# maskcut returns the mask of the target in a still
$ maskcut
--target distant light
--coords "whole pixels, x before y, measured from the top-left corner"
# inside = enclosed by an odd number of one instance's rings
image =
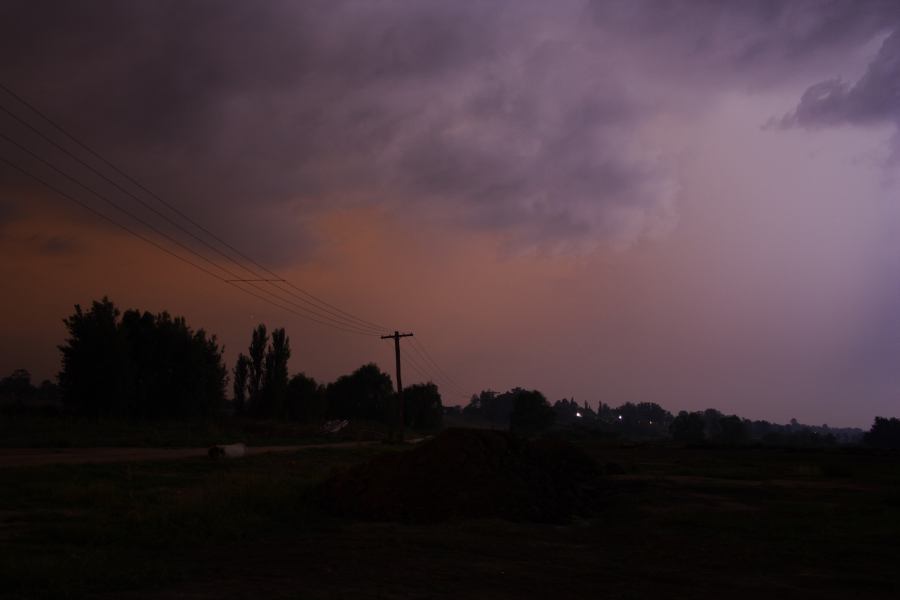
[[[622,420],[623,418],[622,414],[621,416],[620,414],[618,417],[619,420]]]
[[[576,417],[581,418],[582,416],[583,415],[579,412],[576,412]]]
[[[652,419],[651,421],[650,419],[649,424],[651,424],[652,426],[653,422]]]

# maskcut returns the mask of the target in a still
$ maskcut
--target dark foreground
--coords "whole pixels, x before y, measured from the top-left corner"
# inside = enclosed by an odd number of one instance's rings
[[[900,598],[900,456],[858,451],[790,451],[767,449],[695,449],[660,446],[612,446],[589,442],[580,444],[603,464],[613,463],[610,489],[597,516],[560,525],[472,519],[425,525],[365,522],[329,516],[311,502],[309,491],[334,468],[356,464],[393,449],[378,447],[311,449],[218,462],[205,459],[100,465],[64,465],[0,469],[0,590],[2,597],[193,598],[588,598],[768,598]]]

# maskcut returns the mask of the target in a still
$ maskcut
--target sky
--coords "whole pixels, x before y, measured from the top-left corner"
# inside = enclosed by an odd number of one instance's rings
[[[0,6],[0,82],[178,211],[156,203],[0,89],[0,158],[0,185],[0,374],[26,367],[37,380],[56,376],[65,315],[106,295],[121,307],[185,315],[190,325],[217,334],[230,366],[257,323],[286,328],[293,348],[290,368],[326,382],[371,360],[392,372],[394,347],[375,333],[415,332],[415,345],[404,339],[404,384],[436,379],[447,404],[460,404],[482,389],[537,388],[550,398],[610,404],[654,401],[671,411],[713,408],[750,418],[869,428],[875,416],[900,416],[900,4],[892,0],[776,1],[706,0],[486,1],[99,1],[86,3],[5,0]],[[242,292],[274,291],[274,284],[224,284],[222,267],[248,275],[209,248],[229,253],[180,215],[332,306],[377,325],[362,335],[313,322]],[[78,163],[29,127],[75,153]],[[56,193],[18,169],[36,175],[71,198]],[[205,266],[203,272],[171,254]]]

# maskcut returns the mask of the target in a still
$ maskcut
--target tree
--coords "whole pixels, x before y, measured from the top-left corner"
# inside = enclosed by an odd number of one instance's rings
[[[517,388],[513,392],[513,408],[510,414],[510,429],[516,432],[530,434],[542,432],[552,427],[555,419],[555,412],[541,392],[534,390],[525,390]]]
[[[21,369],[16,369],[10,375],[0,380],[0,408],[7,412],[23,412],[37,395],[37,389],[31,384],[31,375],[27,370]]]
[[[865,434],[863,440],[865,444],[878,448],[893,449],[900,449],[900,419],[894,418],[876,417],[873,425],[869,432]]]
[[[233,391],[235,410],[235,414],[242,415],[246,410],[248,383],[250,361],[248,357],[242,353],[239,353],[233,372]]]
[[[575,401],[564,398],[552,404],[555,415],[556,422],[560,424],[569,425],[577,423],[582,417],[581,407]]]
[[[4,401],[12,403],[24,403],[31,399],[36,392],[36,388],[32,385],[29,371],[22,369],[16,369],[7,377],[0,380],[0,396]]]
[[[669,430],[673,438],[678,441],[689,443],[699,443],[703,441],[705,437],[705,420],[701,413],[694,412],[680,411],[669,426]]]
[[[220,411],[223,405],[227,373],[215,336],[208,337],[203,330],[193,331],[183,318],[130,310],[122,314],[108,298],[95,302],[87,313],[76,305],[75,314],[64,320],[70,336],[61,348],[63,367],[59,377],[64,404],[72,413],[93,416],[123,416],[144,418],[209,416]]]
[[[490,390],[483,390],[477,395],[473,394],[468,404],[462,410],[463,416],[469,419],[476,419],[485,418],[486,407],[493,402],[497,395],[496,391]]]
[[[327,402],[325,394],[325,389],[312,378],[300,373],[292,377],[287,385],[285,413],[288,418],[305,422],[321,421],[326,417],[327,409]]]
[[[273,331],[270,345],[267,351],[265,359],[265,372],[263,382],[262,397],[263,401],[262,412],[265,416],[276,417],[283,417],[285,413],[285,401],[288,384],[288,361],[290,357],[290,344],[284,329],[280,328]]]
[[[404,408],[404,421],[407,426],[420,430],[432,430],[441,428],[443,413],[443,409],[441,397],[437,387],[433,382],[422,384],[415,384],[405,388],[403,392]]]
[[[264,375],[266,350],[268,343],[267,330],[265,324],[259,324],[252,334],[251,344],[248,350],[249,355],[248,384],[248,413],[257,414],[261,411],[263,379]]]
[[[326,391],[329,418],[342,419],[364,419],[385,421],[388,402],[393,393],[393,385],[390,375],[383,372],[373,362],[360,367],[351,374],[342,376],[327,386]]]
[[[124,416],[130,413],[129,401],[133,395],[134,376],[132,372],[132,365],[128,359],[128,345],[123,332],[118,328],[119,311],[109,299],[105,297],[100,301],[94,301],[88,311],[83,311],[80,305],[75,305],[75,313],[64,320],[69,337],[59,349],[62,355],[62,369],[58,376],[66,409],[77,414],[91,416]]]
[[[745,443],[749,440],[749,431],[747,425],[743,422],[741,418],[735,415],[732,415],[719,418],[719,434],[714,438],[717,442],[729,445],[737,445]]]

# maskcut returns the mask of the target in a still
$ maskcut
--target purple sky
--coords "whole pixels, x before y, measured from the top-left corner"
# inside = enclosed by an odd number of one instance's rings
[[[900,390],[900,4],[895,1],[537,1],[107,2],[6,1],[0,5],[0,79],[161,196],[253,257],[344,310],[397,329],[412,330],[457,386],[441,385],[448,404],[484,388],[537,387],[549,397],[612,403],[654,401],[673,411],[711,407],[748,417],[869,427],[875,415],[898,416]],[[55,374],[65,315],[105,293],[122,306],[174,312],[221,337],[231,363],[257,321],[288,328],[294,350],[291,367],[326,381],[369,360],[391,367],[391,346],[379,339],[336,332],[249,298],[108,225],[7,167],[0,165],[0,279],[3,283],[0,374],[25,366],[40,379]],[[0,112],[0,132],[40,153],[176,236],[170,228]],[[0,155],[46,176],[50,172],[1,139]],[[115,214],[96,199],[68,185],[98,210]],[[0,91],[0,104],[34,119]],[[418,356],[424,375],[445,378]],[[408,367],[405,380],[424,377]]]

